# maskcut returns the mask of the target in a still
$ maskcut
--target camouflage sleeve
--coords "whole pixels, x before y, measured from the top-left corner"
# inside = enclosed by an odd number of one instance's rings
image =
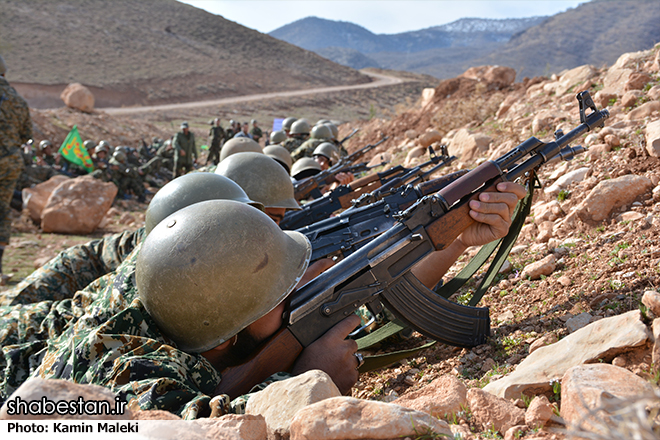
[[[69,248],[64,251],[28,276],[14,288],[0,294],[0,305],[26,304],[48,300],[60,300],[73,297],[76,291],[81,290],[98,278],[116,269],[126,258],[144,237],[144,227],[134,231],[126,231],[107,238],[96,240]]]

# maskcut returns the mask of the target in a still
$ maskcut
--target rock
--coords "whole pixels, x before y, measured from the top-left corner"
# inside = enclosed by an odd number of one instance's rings
[[[522,278],[530,277],[530,279],[539,279],[542,275],[547,276],[551,275],[554,271],[556,267],[556,257],[552,254],[551,254],[538,261],[530,264],[525,267],[522,272],[521,277]]]
[[[549,221],[553,221],[563,215],[563,211],[560,204],[557,200],[550,200],[549,202],[536,204],[532,209],[532,213],[534,218],[534,222],[538,225],[544,222]]]
[[[558,340],[557,335],[553,333],[547,333],[532,343],[529,348],[529,352],[530,354],[542,347],[556,343]]]
[[[369,162],[367,166],[369,167],[373,167],[378,166],[384,163],[387,164],[391,162],[392,160],[392,154],[388,152],[384,152],[374,156]]]
[[[461,129],[456,134],[449,144],[449,149],[450,153],[459,156],[462,161],[472,160],[483,156],[487,153],[489,144],[492,140],[489,136],[471,133],[466,129]]]
[[[419,146],[414,148],[409,151],[407,156],[404,162],[404,167],[409,167],[412,162],[426,153],[426,148],[424,147]]]
[[[63,91],[60,96],[60,97],[64,102],[67,107],[77,109],[89,113],[93,111],[94,107],[94,96],[88,88],[79,83],[70,83]]]
[[[637,400],[644,395],[653,395],[653,388],[651,384],[640,377],[623,368],[603,363],[598,363],[587,365],[580,365],[567,370],[561,381],[561,407],[560,414],[570,427],[580,426],[581,428],[606,434],[603,430],[602,423],[612,426],[621,423],[622,419],[614,414],[622,409],[627,401],[633,399]]]
[[[75,234],[88,234],[94,231],[101,221],[112,204],[117,193],[117,187],[111,182],[106,183],[88,176],[67,180],[59,185],[51,194],[41,216],[41,227],[44,232],[51,232]]]
[[[502,323],[509,322],[513,321],[515,317],[512,311],[508,310],[498,315],[496,319],[497,321]]]
[[[660,293],[652,290],[648,290],[643,293],[642,302],[656,317],[660,317]]]
[[[562,189],[565,189],[569,186],[574,183],[578,183],[584,180],[590,169],[586,167],[582,167],[575,170],[569,172],[560,177],[549,187],[544,190],[545,193],[552,196],[556,196]]]
[[[649,154],[654,157],[660,157],[660,120],[657,120],[648,124],[645,130],[646,144],[646,149]]]
[[[652,77],[648,73],[644,72],[635,72],[630,74],[630,75],[624,86],[624,91],[639,90],[643,89],[646,84],[652,81]]]
[[[660,318],[655,318],[652,324],[652,332],[654,340],[654,345],[652,351],[652,361],[656,371],[660,371]]]
[[[500,119],[506,114],[513,104],[521,98],[517,95],[513,94],[509,94],[500,105],[496,114],[496,119]]]
[[[460,77],[472,79],[486,82],[490,86],[497,89],[501,89],[510,85],[515,81],[516,74],[513,68],[501,66],[479,66],[475,67],[472,67],[465,71]]]
[[[654,113],[652,112],[660,111],[660,101],[649,101],[636,108],[632,110],[626,115],[625,120],[640,120],[650,116]]]
[[[571,334],[554,344],[538,348],[519,364],[514,372],[503,378],[492,382],[485,386],[484,390],[508,399],[518,398],[521,394],[536,395],[552,392],[550,382],[563,376],[568,369],[574,366],[597,361],[606,355],[612,358],[618,354],[635,347],[645,344],[649,336],[645,325],[641,320],[641,314],[637,309],[623,314],[598,320]]]
[[[536,396],[531,402],[525,414],[525,422],[529,427],[534,428],[546,425],[553,415],[553,408],[546,396]]]
[[[138,410],[132,412],[132,419],[135,420],[182,420],[180,417],[168,411],[162,410]]]
[[[426,148],[432,144],[438,142],[442,141],[442,135],[436,130],[431,129],[419,136],[417,140],[420,146]]]
[[[318,440],[389,439],[409,436],[414,437],[416,433],[431,431],[451,437],[452,433],[447,423],[436,419],[425,413],[413,410],[396,405],[374,401],[362,400],[350,397],[333,397],[303,408],[296,415],[290,424],[291,440]]]
[[[581,84],[595,76],[596,70],[593,66],[587,65],[583,65],[569,70],[563,74],[559,80],[554,92],[558,95],[562,95],[575,86]]]
[[[621,99],[620,102],[623,107],[630,107],[634,106],[637,102],[638,100],[643,94],[641,91],[637,90],[631,90],[627,92],[626,92]]]
[[[588,325],[592,319],[592,315],[586,312],[584,312],[572,317],[566,321],[566,326],[570,333],[573,333],[578,330]]]
[[[436,418],[444,418],[461,411],[461,405],[467,404],[467,388],[461,381],[454,376],[450,375],[443,375],[430,383],[419,389],[408,393],[392,402],[394,404],[415,410],[425,412]]]
[[[557,282],[563,286],[563,287],[567,287],[571,285],[572,283],[572,279],[569,277],[565,275],[563,275],[557,279]]]
[[[411,129],[410,129],[405,132],[405,135],[408,139],[413,140],[417,137],[417,133],[415,130]]]
[[[432,102],[435,95],[435,88],[425,88],[422,90],[421,107],[425,107]]]
[[[653,86],[647,93],[647,96],[652,100],[659,100],[660,98],[660,85],[655,85],[657,86]]]
[[[628,79],[633,72],[633,70],[625,68],[620,68],[615,65],[609,68],[603,79],[603,84],[604,88],[600,91],[603,91],[621,96],[624,92],[625,85]]]
[[[202,431],[208,439],[217,439],[234,438],[235,434],[237,439],[244,440],[263,440],[267,438],[267,424],[263,417],[259,415],[248,415],[228,414],[218,418],[211,419],[207,418],[197,419],[189,423]],[[184,438],[187,440],[187,434],[182,437],[177,437],[177,440]]]
[[[525,414],[523,410],[517,407],[510,401],[496,396],[479,388],[472,388],[468,390],[467,396],[470,409],[475,420],[487,429],[492,428],[503,434],[512,426],[524,424]]]
[[[605,136],[604,140],[606,144],[612,148],[620,146],[620,140],[617,135],[611,134],[606,136]]]
[[[617,217],[617,221],[634,221],[639,220],[643,218],[645,218],[644,214],[634,211],[628,211],[624,213],[623,213]]]
[[[526,425],[517,425],[508,429],[504,435],[504,440],[517,440],[521,438],[530,438],[525,435],[528,428]]]
[[[312,370],[305,373],[286,380],[274,382],[261,391],[250,397],[246,407],[246,414],[259,415],[263,416],[268,427],[268,440],[289,439],[289,428],[291,421],[298,411],[309,405],[328,398],[341,396],[340,392],[330,377],[324,372],[320,370]]]
[[[599,108],[605,108],[610,106],[610,102],[618,98],[618,94],[604,90],[600,90],[593,97],[594,101]]]
[[[10,420],[77,419],[120,420],[132,420],[132,411],[126,408],[125,402],[121,402],[116,410],[119,414],[111,414],[115,409],[115,394],[107,388],[96,385],[88,385],[77,384],[67,380],[32,378],[23,383],[20,387],[13,392],[0,409],[0,420]],[[66,408],[71,400],[77,403],[81,399],[86,402],[108,402],[108,406],[97,406],[99,415],[93,415],[90,410],[84,414],[57,414],[57,402],[67,402]],[[22,413],[13,415],[8,414],[8,403],[17,401],[17,399],[28,402],[37,401],[41,404],[43,402],[53,402],[52,408],[45,403],[43,412],[53,412],[49,415],[45,414],[35,415]]]
[[[576,207],[576,213],[581,220],[585,222],[599,222],[607,218],[612,211],[624,205],[630,204],[639,196],[650,190],[653,186],[651,180],[643,176],[631,175],[626,175],[614,179],[604,180],[598,183],[584,200]]]
[[[24,188],[22,191],[23,206],[27,209],[30,217],[35,223],[40,223],[41,219],[41,214],[53,190],[61,184],[61,183],[70,179],[69,177],[62,175],[57,175],[44,182],[36,185],[31,188]]]

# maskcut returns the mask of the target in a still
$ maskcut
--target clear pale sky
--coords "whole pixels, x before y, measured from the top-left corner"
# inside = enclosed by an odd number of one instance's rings
[[[461,18],[516,18],[551,15],[573,8],[587,0],[515,0],[511,1],[483,0],[466,0],[462,1],[446,0],[368,0],[295,1],[265,0],[179,0],[263,33],[267,33],[299,19],[311,16],[339,21],[348,21],[359,25],[377,34],[390,34],[422,29],[452,22]]]

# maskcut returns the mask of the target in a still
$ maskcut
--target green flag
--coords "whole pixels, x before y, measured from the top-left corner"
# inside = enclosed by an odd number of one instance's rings
[[[83,146],[82,140],[78,132],[77,126],[74,126],[59,149],[59,153],[67,160],[72,163],[80,166],[84,168],[89,172],[93,172],[93,163],[87,151]]]

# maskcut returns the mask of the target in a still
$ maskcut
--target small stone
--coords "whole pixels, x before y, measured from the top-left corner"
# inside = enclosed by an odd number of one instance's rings
[[[642,302],[656,317],[660,317],[660,293],[652,290],[648,290],[643,293]]]
[[[534,428],[546,425],[553,415],[553,408],[546,396],[542,395],[536,397],[531,401],[530,405],[525,414],[525,423],[530,427]]]
[[[558,283],[565,287],[571,286],[572,282],[571,278],[565,275],[563,275],[557,279]]]
[[[584,327],[590,323],[592,316],[588,313],[584,312],[572,317],[566,321],[566,326],[571,334],[572,333],[579,329]]]

